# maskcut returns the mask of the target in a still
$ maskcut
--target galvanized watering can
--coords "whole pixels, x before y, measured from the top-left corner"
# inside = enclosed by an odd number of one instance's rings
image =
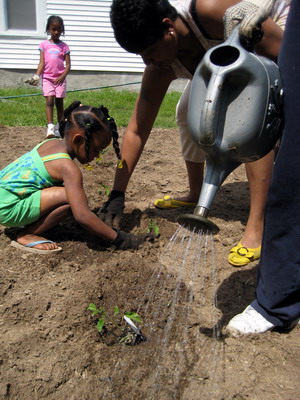
[[[246,50],[241,44],[237,27],[230,37],[224,43],[209,50],[197,68],[191,84],[187,121],[189,130],[195,143],[206,153],[206,171],[198,203],[193,214],[185,214],[178,217],[178,222],[190,229],[198,231],[202,230],[217,233],[220,229],[206,217],[219,188],[229,174],[242,163],[254,161],[266,155],[275,145],[280,135],[282,118],[281,112],[282,104],[282,84],[278,67],[275,63],[264,57],[258,56]]]

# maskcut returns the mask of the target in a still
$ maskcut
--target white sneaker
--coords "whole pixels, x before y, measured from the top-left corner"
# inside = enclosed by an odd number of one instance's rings
[[[46,136],[49,137],[55,137],[54,126],[54,124],[50,124],[52,123],[48,124],[47,131],[47,132]]]
[[[59,123],[57,123],[54,128],[54,133],[56,137],[61,138],[61,137],[59,129]]]
[[[258,312],[250,305],[241,313],[237,315],[230,320],[226,328],[226,332],[230,334],[231,336],[236,337],[247,334],[263,333],[270,330],[274,329],[275,325],[271,323],[267,320]]]

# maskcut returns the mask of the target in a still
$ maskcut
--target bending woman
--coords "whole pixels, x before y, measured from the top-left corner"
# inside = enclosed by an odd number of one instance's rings
[[[189,192],[182,198],[167,198],[156,200],[155,205],[161,208],[177,207],[179,201],[186,205],[195,206],[201,190],[205,156],[203,152],[193,141],[187,130],[187,111],[190,82],[199,63],[208,49],[224,41],[224,29],[223,18],[227,9],[239,1],[219,0],[179,0],[174,8],[167,0],[113,0],[111,10],[111,20],[116,39],[125,50],[141,55],[146,65],[141,88],[135,107],[124,136],[121,149],[124,167],[116,171],[114,188],[109,199],[100,211],[100,217],[105,221],[112,221],[120,217],[124,208],[124,196],[129,180],[142,152],[150,133],[162,102],[171,82],[178,78],[187,78],[189,81],[178,104],[176,117],[179,128],[183,154],[188,172]],[[250,191],[250,213],[243,237],[237,246],[232,249],[228,261],[235,266],[244,265],[260,257],[263,223],[264,208],[273,165],[273,151],[259,161],[246,164],[246,169]],[[264,38],[256,47],[256,52],[276,61],[278,56],[283,33],[285,13],[288,8],[288,2],[283,0],[278,2],[272,16],[274,20],[270,18],[263,23]],[[240,252],[241,247],[247,251]]]

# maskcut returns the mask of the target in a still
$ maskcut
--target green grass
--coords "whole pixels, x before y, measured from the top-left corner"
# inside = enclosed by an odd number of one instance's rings
[[[0,121],[0,125],[13,126],[46,126],[45,109],[45,100],[38,89],[34,88],[20,88],[16,89],[0,89]],[[84,104],[94,105],[96,106],[102,104],[106,106],[119,127],[126,126],[131,115],[137,95],[138,93],[126,90],[120,91],[110,88],[106,88],[101,90],[70,92],[68,93],[64,103],[66,107],[75,100],[79,100]],[[177,102],[180,96],[180,92],[169,92],[166,95],[157,118],[154,126],[158,128],[172,128],[176,127],[175,118],[175,110]],[[1,99],[1,97],[7,97],[11,95],[11,98],[5,99]],[[27,97],[20,97],[25,95]]]

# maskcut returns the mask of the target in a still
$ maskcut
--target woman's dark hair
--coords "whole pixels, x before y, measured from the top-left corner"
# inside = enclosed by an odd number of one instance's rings
[[[61,25],[62,31],[63,36],[65,33],[65,29],[63,19],[59,16],[53,15],[49,17],[47,21],[46,28],[45,32],[48,33],[50,29],[50,25],[53,23],[59,23]]]
[[[139,54],[143,50],[162,38],[167,26],[161,21],[165,18],[169,18],[173,21],[177,18],[178,14],[176,9],[166,0],[113,0],[110,13],[111,24],[114,31],[115,38],[119,45],[127,51],[133,53]]]
[[[113,146],[118,159],[121,160],[121,155],[118,140],[119,137],[116,124],[113,118],[109,116],[108,109],[102,105],[99,108],[90,106],[81,105],[81,101],[75,101],[64,110],[64,114],[65,120],[60,122],[59,129],[61,137],[64,137],[65,132],[72,128],[76,127],[84,130],[85,145],[86,154],[88,158],[91,138],[94,132],[106,129],[111,134],[113,141]]]

